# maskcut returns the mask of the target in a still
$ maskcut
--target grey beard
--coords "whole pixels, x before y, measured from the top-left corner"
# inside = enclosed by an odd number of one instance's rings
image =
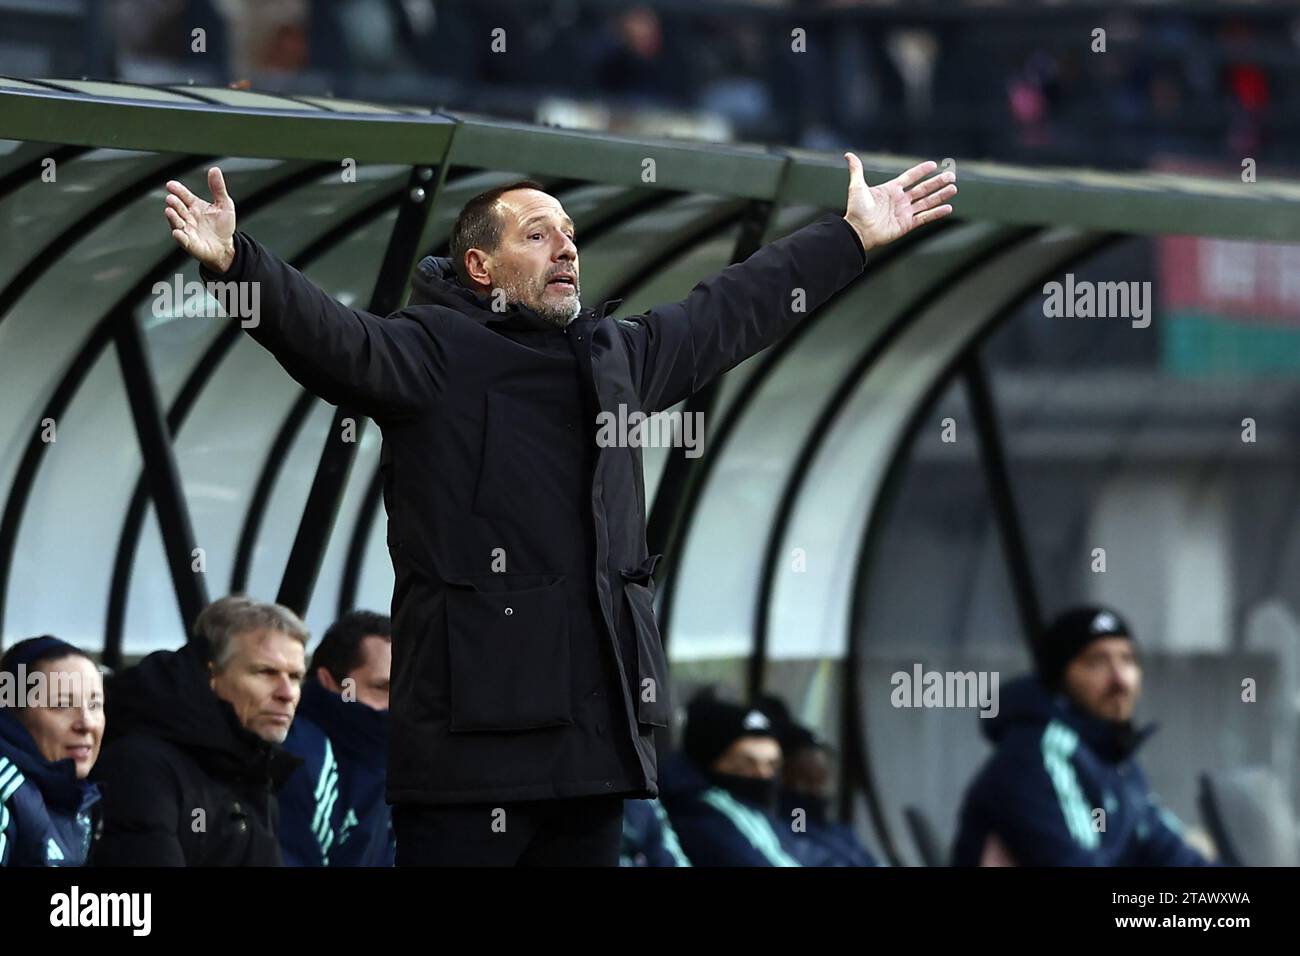
[[[551,305],[543,303],[536,307],[530,306],[536,314],[550,325],[563,330],[581,311],[580,292],[580,285],[575,285],[574,295],[566,305]],[[525,289],[519,284],[507,281],[499,286],[507,303],[525,304]],[[543,283],[542,295],[546,289]]]
[[[565,328],[575,318],[582,308],[580,302],[576,296],[571,301],[571,305],[567,307],[561,306],[542,306],[533,310],[550,324],[558,328]]]

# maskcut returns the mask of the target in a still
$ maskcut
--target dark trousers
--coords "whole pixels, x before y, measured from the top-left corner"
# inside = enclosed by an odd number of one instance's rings
[[[443,805],[394,804],[393,825],[396,842],[396,866],[618,866],[623,814],[623,798],[614,795],[524,802]]]

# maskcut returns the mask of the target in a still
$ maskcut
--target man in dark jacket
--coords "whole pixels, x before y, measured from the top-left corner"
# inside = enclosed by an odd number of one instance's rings
[[[863,271],[866,250],[951,212],[952,174],[925,162],[880,187],[867,187],[858,158],[846,153],[851,171],[847,213],[806,226],[698,285],[685,300],[624,320],[610,317],[618,302],[583,309],[574,226],[559,202],[530,181],[504,184],[467,202],[451,232],[451,260],[421,263],[413,305],[386,318],[344,307],[235,227],[235,209],[219,169],[209,170],[210,204],[172,180],[165,211],[176,242],[200,262],[203,279],[237,290],[256,282],[258,313],[243,325],[296,380],[327,401],[367,414],[380,426],[389,548],[395,572],[392,725],[387,795],[394,808],[398,863],[617,863],[623,799],[657,795],[653,729],[668,726],[667,667],[653,612],[655,555],[647,554],[640,435],[608,433],[607,425],[669,408],[783,335]]]
[[[110,740],[94,773],[104,794],[104,831],[93,860],[96,866],[277,866],[282,862],[277,837],[278,814],[275,793],[300,762],[280,748],[291,724],[304,672],[306,628],[289,608],[228,596],[207,607],[196,620],[194,638],[181,651],[157,651],[113,680],[108,690]]]
[[[1004,686],[998,716],[979,722],[996,749],[965,795],[954,853],[955,865],[1118,866],[1204,866],[1207,861],[1183,841],[1178,821],[1158,804],[1133,754],[1154,728],[1136,729],[1132,715],[1141,690],[1141,672],[1129,628],[1114,611],[1097,607],[1080,607],[1062,614],[1045,633],[1039,652],[1039,673]]]
[[[351,611],[330,626],[313,654],[310,671],[285,749],[304,761],[279,793],[281,845],[286,866],[392,867],[395,851],[390,810],[384,799],[391,655],[391,622],[387,616],[365,611]]]

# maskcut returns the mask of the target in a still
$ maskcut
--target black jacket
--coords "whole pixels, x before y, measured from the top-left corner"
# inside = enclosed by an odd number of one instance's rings
[[[278,813],[274,792],[299,764],[299,760],[242,727],[231,705],[217,697],[209,687],[205,660],[198,645],[192,644],[177,652],[157,651],[113,680],[108,692],[107,728],[112,735],[92,774],[103,792],[104,829],[92,859],[95,866],[279,866],[281,858],[276,832]]]
[[[457,283],[448,260],[425,259],[416,270],[414,304],[386,318],[342,306],[243,233],[236,234],[236,259],[225,276],[202,270],[205,280],[259,282],[260,310],[251,333],[297,381],[327,401],[365,413],[380,425],[389,550],[395,571],[389,802],[434,803],[528,800],[603,794],[657,795],[653,728],[666,726],[670,712],[665,661],[652,606],[656,556],[647,554],[641,448],[597,446],[597,414],[665,410],[785,334],[862,271],[866,259],[852,227],[837,217],[823,219],[773,243],[695,287],[686,299],[625,320],[609,317],[618,301],[584,311],[562,331],[516,303],[494,313],[490,299]]]

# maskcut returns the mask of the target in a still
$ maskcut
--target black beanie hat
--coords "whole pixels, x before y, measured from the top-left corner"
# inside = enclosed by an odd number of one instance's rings
[[[50,634],[41,636],[23,640],[9,648],[0,659],[0,671],[16,675],[20,665],[29,668],[41,661],[53,660],[71,656],[90,658],[83,650]]]
[[[773,730],[787,759],[802,749],[820,749],[833,754],[835,749],[814,730],[795,721],[784,701],[775,695],[761,695],[756,699],[755,707],[764,712],[773,722]]]
[[[1039,676],[1043,683],[1053,689],[1059,688],[1066,668],[1090,643],[1099,638],[1118,637],[1135,641],[1127,624],[1114,610],[1099,606],[1083,606],[1066,611],[1056,618],[1045,631],[1039,644],[1038,655]]]
[[[719,699],[711,690],[705,690],[692,699],[687,708],[687,718],[683,741],[683,749],[689,758],[703,770],[708,770],[716,759],[726,751],[734,741],[746,736],[779,738],[773,720],[758,707],[742,705]]]

